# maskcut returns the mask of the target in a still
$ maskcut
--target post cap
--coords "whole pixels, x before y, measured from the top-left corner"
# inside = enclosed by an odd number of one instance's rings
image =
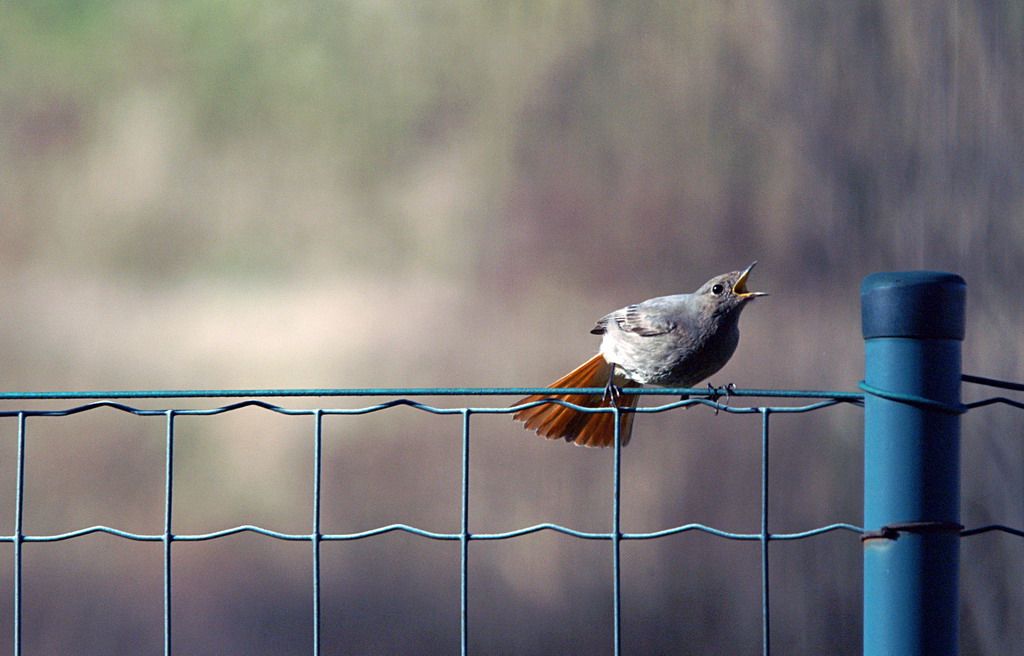
[[[963,340],[965,332],[965,311],[966,283],[962,277],[952,273],[932,271],[909,271],[905,272],[881,272],[867,275],[861,284],[862,330],[864,339],[883,337],[901,337]]]

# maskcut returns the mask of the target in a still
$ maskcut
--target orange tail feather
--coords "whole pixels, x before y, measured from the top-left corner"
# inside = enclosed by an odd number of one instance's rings
[[[611,413],[585,413],[553,403],[549,403],[518,411],[512,416],[515,420],[523,422],[526,429],[533,430],[547,439],[564,439],[579,445],[593,447],[608,447],[614,444],[615,415]],[[608,380],[609,366],[601,354],[597,354],[571,372],[548,386],[552,388],[604,387]],[[531,395],[514,404],[519,405],[553,398],[587,408],[610,407],[610,402],[601,395],[566,394],[562,395]],[[620,439],[623,446],[627,444],[631,436],[633,412],[621,413]],[[619,408],[632,408],[637,405],[638,395],[621,395]],[[616,379],[616,383],[624,387],[640,387],[638,383],[624,379]]]

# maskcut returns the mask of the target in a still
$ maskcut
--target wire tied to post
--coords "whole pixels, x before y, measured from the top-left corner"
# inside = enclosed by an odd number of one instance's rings
[[[959,415],[967,412],[968,406],[961,403],[948,403],[924,397],[919,395],[889,391],[867,384],[864,380],[858,381],[858,387],[867,394],[887,400],[893,401],[953,415]]]
[[[904,533],[924,534],[949,533],[959,534],[964,530],[964,526],[955,522],[930,521],[908,522],[886,524],[876,531],[864,531],[861,536],[861,542],[876,539],[896,540]]]

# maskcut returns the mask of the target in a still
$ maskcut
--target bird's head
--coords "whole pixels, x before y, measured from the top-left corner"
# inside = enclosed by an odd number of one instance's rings
[[[749,276],[757,262],[755,261],[742,271],[735,271],[719,275],[704,283],[695,293],[709,307],[714,308],[714,314],[722,314],[740,308],[750,301],[761,296],[767,296],[767,292],[749,291],[747,284]]]

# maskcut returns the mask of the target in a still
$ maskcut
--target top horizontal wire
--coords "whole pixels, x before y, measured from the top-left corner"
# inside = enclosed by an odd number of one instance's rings
[[[249,389],[122,390],[52,391],[26,391],[0,392],[0,401],[35,400],[111,400],[222,398],[297,398],[330,397],[338,398],[371,397],[472,396],[510,396],[580,394],[597,394],[605,392],[604,388],[492,387],[412,387],[408,388],[347,388]],[[730,387],[709,388],[625,388],[620,391],[626,395],[696,397],[700,401],[725,410],[727,405],[714,403],[716,399],[723,397],[806,399],[824,399],[839,403],[863,404],[865,391],[852,392],[828,390],[739,389]],[[961,378],[964,383],[1024,392],[1024,384],[965,374]],[[1024,410],[1024,403],[1003,397],[992,397],[964,404],[961,411],[996,404],[1004,404]]]
[[[962,382],[1017,391],[1024,391],[1024,383],[1020,383],[990,378],[967,374],[962,374],[961,378]]]
[[[602,394],[605,388],[493,387],[474,388],[430,387],[410,388],[349,388],[266,389],[154,390],[47,391],[0,392],[0,401],[17,400],[84,400],[107,399],[244,398],[303,397],[450,396],[513,396],[547,394]],[[864,393],[821,390],[734,389],[704,387],[700,388],[623,388],[621,393],[654,396],[730,396],[743,397],[829,399],[854,402],[863,400]]]
[[[545,404],[557,404],[590,414],[624,412],[645,414],[662,412],[693,405],[704,405],[719,411],[736,414],[751,414],[766,411],[774,413],[804,413],[844,403],[860,404],[857,398],[826,398],[818,402],[797,406],[775,406],[767,407],[735,406],[701,398],[695,399],[691,398],[657,406],[617,409],[609,406],[597,407],[587,407],[556,399],[545,399],[519,405],[492,407],[438,407],[403,398],[363,407],[351,408],[287,408],[256,399],[251,399],[223,406],[211,408],[155,409],[139,408],[109,400],[97,401],[66,409],[22,409],[0,410],[0,417],[29,416],[54,417],[67,416],[102,408],[109,408],[139,416],[161,416],[170,413],[181,416],[195,415],[206,416],[226,413],[250,407],[255,407],[286,415],[355,415],[368,414],[400,406],[404,406],[434,414],[510,414],[522,409]]]
[[[287,408],[253,398],[258,390],[235,390],[236,394],[222,394],[220,398],[251,397],[244,401],[212,408],[189,408],[167,409],[138,408],[117,402],[111,399],[218,398],[211,390],[207,397],[204,391],[169,392],[161,396],[159,392],[112,392],[106,395],[102,392],[62,393],[0,393],[0,400],[42,400],[105,399],[66,409],[16,409],[0,410],[0,417],[29,416],[66,416],[105,407],[141,416],[155,416],[173,412],[178,415],[215,415],[250,407],[257,407],[284,415],[350,415],[367,414],[398,406],[406,406],[435,414],[508,414],[543,404],[557,404],[586,413],[658,413],[693,405],[704,405],[716,410],[735,414],[772,413],[803,413],[841,404],[863,405],[863,393],[784,390],[733,390],[726,394],[686,388],[649,390],[626,388],[622,392],[652,396],[675,396],[702,395],[710,398],[683,398],[679,401],[662,405],[616,409],[608,406],[587,407],[552,398],[534,401],[520,405],[492,407],[438,407],[404,398],[358,408]],[[397,388],[392,390],[333,390],[336,397],[385,396],[531,395],[600,394],[604,388],[473,388],[466,390],[451,388]],[[722,396],[803,399],[822,399],[816,403],[794,406],[738,406],[712,400]],[[961,405],[964,411],[1000,403],[1024,410],[1024,403],[1002,397],[993,397]],[[310,397],[309,390],[278,390],[276,394],[267,394],[263,397]],[[908,403],[920,402],[914,396]]]

